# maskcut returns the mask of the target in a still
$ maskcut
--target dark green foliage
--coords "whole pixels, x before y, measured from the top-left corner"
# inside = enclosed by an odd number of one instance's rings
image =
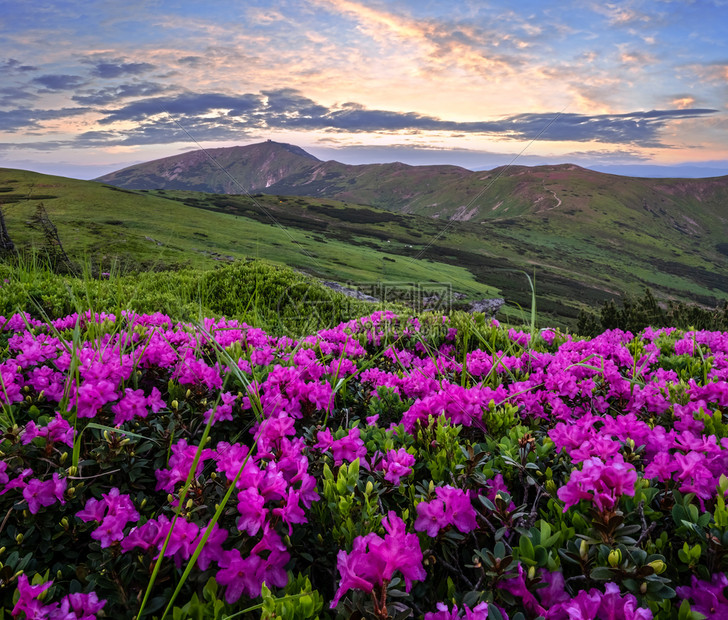
[[[603,305],[598,314],[582,310],[578,317],[577,332],[584,336],[593,336],[609,329],[619,329],[636,333],[649,326],[656,328],[661,327],[676,327],[680,329],[691,329],[719,331],[728,330],[728,301],[713,309],[707,309],[693,304],[671,301],[666,304],[658,302],[650,290],[646,289],[643,297],[636,299],[626,296],[619,306],[613,299]]]
[[[255,324],[274,334],[298,335],[325,328],[373,311],[377,308],[370,303],[353,300],[324,286],[314,279],[261,261],[250,260],[223,266],[211,271],[187,270],[143,273],[109,278],[60,276],[40,263],[26,269],[0,264],[0,316],[9,316],[18,311],[24,311],[37,318],[58,318],[78,311],[79,307],[90,308],[95,312],[117,313],[130,308],[141,314],[161,312],[177,320],[197,320],[205,316],[222,316]]]

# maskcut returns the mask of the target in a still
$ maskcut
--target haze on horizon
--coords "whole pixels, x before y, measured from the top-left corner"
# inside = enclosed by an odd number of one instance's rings
[[[569,162],[597,169],[652,176],[714,176],[728,173],[728,50],[723,26],[728,22],[728,0],[630,0],[610,3],[565,1],[483,2],[340,0],[253,0],[239,3],[183,0],[174,3],[134,0],[121,5],[106,0],[30,2],[0,0],[0,76],[0,165],[89,179],[129,165],[202,147],[245,145],[269,139],[298,145],[319,158],[351,163],[398,161],[414,164],[451,163],[478,170],[512,162],[525,165]]]

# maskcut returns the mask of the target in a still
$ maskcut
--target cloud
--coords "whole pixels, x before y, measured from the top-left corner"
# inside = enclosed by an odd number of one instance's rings
[[[81,114],[89,111],[89,108],[64,108],[51,110],[29,109],[17,109],[9,111],[0,111],[0,131],[15,132],[15,131],[39,128],[43,121],[53,120]]]
[[[0,106],[5,107],[17,107],[19,100],[33,100],[38,99],[38,95],[20,87],[6,86],[0,91]]]
[[[474,121],[454,121],[414,112],[402,112],[368,108],[353,102],[327,108],[289,88],[235,96],[213,93],[182,94],[174,97],[158,97],[136,101],[106,113],[100,124],[105,125],[118,121],[135,121],[141,124],[134,131],[135,141],[149,135],[151,144],[155,136],[167,136],[175,121],[182,122],[195,138],[194,131],[227,138],[235,137],[240,131],[291,130],[344,132],[348,133],[451,132],[522,141],[537,138],[542,141],[596,142],[654,147],[661,146],[659,131],[672,121],[691,118],[701,118],[715,114],[718,110],[703,108],[639,111],[620,114],[526,113],[505,116],[497,119]]]
[[[7,73],[13,72],[14,73],[23,73],[27,72],[36,71],[37,67],[30,65],[24,65],[19,61],[13,58],[8,58],[1,62],[0,63],[0,71]]]
[[[47,74],[33,78],[32,82],[40,85],[52,91],[72,90],[84,84],[85,79],[76,75],[54,74]]]
[[[695,104],[695,98],[690,95],[677,95],[670,103],[679,109],[686,109]]]
[[[481,74],[486,73],[492,78],[493,72],[509,73],[522,64],[522,49],[528,46],[528,40],[532,37],[541,35],[541,30],[529,28],[525,19],[514,27],[512,32],[503,32],[502,27],[485,27],[471,22],[439,19],[417,19],[391,11],[387,11],[349,0],[315,0],[317,4],[337,13],[354,18],[359,24],[359,29],[376,41],[383,42],[389,37],[413,46],[417,51],[417,59],[426,71],[439,71],[452,67]]]
[[[139,75],[155,69],[155,65],[144,62],[132,62],[111,61],[107,62],[97,62],[91,72],[93,76],[103,78],[115,78],[128,75]]]
[[[260,109],[261,99],[260,95],[247,94],[240,96],[232,96],[216,93],[196,93],[192,94],[184,94],[171,98],[162,97],[142,100],[131,103],[121,108],[108,112],[106,117],[99,121],[103,124],[107,124],[117,121],[143,120],[150,117],[165,113],[187,117],[204,115],[216,110],[226,110],[228,116],[236,116],[244,114]]]
[[[72,100],[83,105],[96,106],[100,106],[134,97],[148,97],[160,94],[170,89],[157,83],[145,82],[140,83],[124,84],[116,86],[108,87],[72,96]]]

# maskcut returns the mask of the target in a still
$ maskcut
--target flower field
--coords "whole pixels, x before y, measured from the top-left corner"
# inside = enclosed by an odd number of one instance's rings
[[[551,330],[528,333],[461,316],[404,318],[383,311],[298,339],[275,337],[238,321],[210,319],[199,324],[177,323],[165,315],[124,313],[119,316],[88,313],[41,323],[24,313],[0,319],[0,451],[0,601],[5,617],[30,618],[406,618],[691,619],[728,617],[728,333],[649,328],[638,334],[613,330],[586,341]]]

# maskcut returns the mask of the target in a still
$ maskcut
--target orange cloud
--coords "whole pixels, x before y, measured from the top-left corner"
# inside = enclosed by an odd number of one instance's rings
[[[687,96],[676,98],[670,102],[679,109],[685,109],[690,107],[694,105],[695,101],[694,97]]]

